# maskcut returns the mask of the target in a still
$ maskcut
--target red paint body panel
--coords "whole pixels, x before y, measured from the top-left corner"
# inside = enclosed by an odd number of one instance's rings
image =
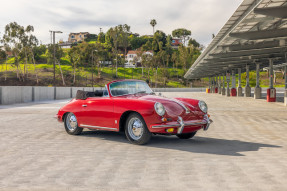
[[[57,119],[63,122],[63,114],[70,112],[74,113],[77,118],[79,126],[82,127],[94,128],[101,127],[111,128],[111,130],[118,131],[120,130],[120,122],[121,118],[125,112],[137,112],[142,116],[150,132],[157,133],[163,133],[168,134],[165,130],[166,128],[155,129],[151,127],[156,124],[160,124],[177,123],[178,117],[181,116],[184,122],[189,121],[203,120],[205,113],[201,111],[198,105],[199,100],[184,98],[175,98],[176,100],[159,96],[144,94],[137,94],[113,97],[110,93],[109,84],[107,86],[109,97],[90,97],[85,100],[78,100],[74,99],[59,110]],[[154,105],[157,101],[164,105],[166,112],[164,116],[159,116],[155,111]],[[183,133],[193,132],[202,128],[202,125],[197,125],[193,126],[185,126]],[[180,102],[186,106],[191,112],[187,113],[183,106],[176,102]],[[162,122],[162,117],[169,119],[167,123]]]
[[[215,93],[218,93],[218,88],[216,86],[215,91]]]
[[[94,97],[90,97],[85,100],[81,100],[82,104],[88,106],[86,107],[82,107],[81,115],[80,122],[81,120],[80,126],[83,125],[87,125],[105,127],[114,127],[114,120],[113,122],[114,116],[114,102],[113,98],[107,97],[98,97],[100,98]]]

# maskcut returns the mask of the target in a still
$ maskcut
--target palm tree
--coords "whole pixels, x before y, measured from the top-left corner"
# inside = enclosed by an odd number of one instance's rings
[[[150,24],[153,28],[153,35],[154,33],[154,28],[157,23],[155,19],[152,19],[150,22]]]

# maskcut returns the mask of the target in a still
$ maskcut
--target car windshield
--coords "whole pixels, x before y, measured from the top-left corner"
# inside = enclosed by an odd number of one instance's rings
[[[139,94],[143,93],[152,94],[153,92],[150,88],[147,83],[140,81],[118,81],[120,82],[115,82],[111,84],[110,85],[110,91],[112,96],[119,96],[133,94]]]

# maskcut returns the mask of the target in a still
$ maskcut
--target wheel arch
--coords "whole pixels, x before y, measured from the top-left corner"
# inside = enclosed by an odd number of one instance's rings
[[[119,130],[120,132],[124,132],[125,128],[125,123],[127,119],[130,114],[134,113],[138,114],[144,119],[142,115],[138,112],[133,110],[129,110],[127,111],[126,111],[121,115],[119,123]]]
[[[67,114],[71,112],[65,112],[62,116],[62,121],[64,122]]]

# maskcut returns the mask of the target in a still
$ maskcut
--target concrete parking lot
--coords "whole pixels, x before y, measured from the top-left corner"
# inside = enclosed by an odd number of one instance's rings
[[[138,146],[128,143],[123,134],[112,132],[96,132],[87,130],[80,136],[72,136],[67,134],[62,125],[53,118],[60,106],[64,105],[66,101],[52,101],[6,106],[0,106],[0,190],[6,191],[13,190],[50,190],[154,190],[222,190],[283,191],[287,190],[287,108],[281,103],[268,103],[264,100],[255,100],[251,98],[225,97],[220,95],[200,93],[164,93],[165,96],[178,97],[187,97],[201,99],[207,102],[211,116],[214,122],[208,132],[200,131],[194,139],[188,140],[180,140],[173,136],[154,136],[148,145]]]

